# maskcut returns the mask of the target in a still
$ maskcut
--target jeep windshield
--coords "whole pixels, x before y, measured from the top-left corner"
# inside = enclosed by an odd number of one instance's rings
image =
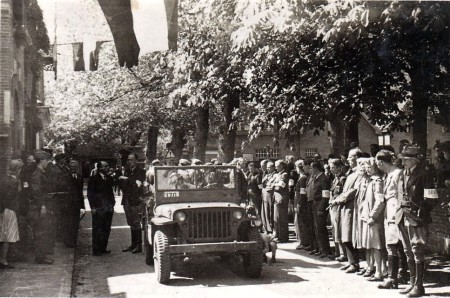
[[[155,167],[155,187],[156,191],[187,190],[231,190],[236,188],[235,181],[235,167],[225,166],[182,166],[177,167]]]

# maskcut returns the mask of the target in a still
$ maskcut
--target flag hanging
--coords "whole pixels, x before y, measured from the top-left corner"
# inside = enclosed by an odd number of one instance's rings
[[[117,52],[120,65],[130,68],[138,64],[138,57],[151,52],[171,49],[172,50],[176,49],[178,14],[178,0],[98,0],[112,33]]]
[[[77,42],[79,43],[74,43],[72,44],[73,50],[73,61],[74,71],[84,71],[85,69],[84,57],[83,52],[83,43],[81,42]]]

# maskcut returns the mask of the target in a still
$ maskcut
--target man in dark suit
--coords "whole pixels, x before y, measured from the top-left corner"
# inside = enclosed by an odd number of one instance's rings
[[[328,209],[330,194],[330,180],[324,175],[322,164],[317,161],[313,161],[310,166],[310,173],[313,180],[313,186],[310,194],[313,200],[313,207],[312,209],[313,213],[314,227],[321,258],[334,258],[331,254],[330,246],[328,236],[327,226]]]
[[[274,224],[277,235],[281,243],[285,243],[289,242],[288,217],[289,190],[289,176],[286,170],[286,163],[282,160],[277,160],[275,163],[275,167],[277,171],[276,177],[273,185],[274,193]]]
[[[98,170],[95,175],[91,176],[88,183],[87,195],[92,212],[92,224],[93,228],[92,233],[92,243],[93,255],[99,256],[105,253],[109,253],[111,251],[106,250],[110,233],[115,201],[113,190],[113,178],[108,175],[108,163],[104,161],[101,161],[98,166]]]
[[[427,174],[421,165],[422,161],[422,155],[419,147],[411,145],[412,146],[405,146],[399,156],[402,160],[404,167],[403,176],[401,181],[403,194],[399,196],[398,209],[396,215],[396,222],[398,226],[402,243],[407,256],[410,273],[410,286],[401,292],[409,297],[418,297],[426,295],[423,285],[423,279],[425,268],[425,251],[428,240],[428,225],[432,222],[430,212],[436,203],[437,196],[437,192]]]
[[[353,220],[354,202],[357,191],[356,187],[363,176],[363,175],[357,172],[357,159],[362,157],[362,151],[358,148],[354,148],[349,151],[347,160],[350,168],[346,174],[346,178],[342,192],[338,197],[333,200],[332,204],[340,205],[340,231],[341,241],[345,248],[348,260],[348,264],[341,267],[340,270],[346,270],[346,273],[356,273],[359,269],[359,260],[358,253],[352,241],[353,229]]]
[[[123,194],[122,199],[122,204],[124,207],[127,223],[130,227],[131,233],[131,245],[122,251],[127,252],[137,253],[142,252],[142,231],[141,227],[142,215],[144,211],[144,202],[143,198],[144,194],[144,183],[146,179],[146,171],[137,165],[138,156],[133,153],[128,155],[128,166],[124,175],[118,178],[122,185],[122,190]]]
[[[77,242],[77,237],[79,226],[80,219],[80,215],[83,213],[85,208],[83,190],[83,179],[80,174],[78,161],[71,159],[69,162],[70,176],[71,174],[70,181],[69,193],[70,199],[65,207],[64,213],[66,217],[64,221],[64,242],[67,247],[75,247]]]
[[[296,171],[299,175],[299,176],[295,184],[295,193],[293,207],[294,205],[294,225],[297,236],[297,240],[299,241],[299,245],[295,249],[309,249],[312,244],[312,239],[310,239],[310,233],[308,233],[308,225],[311,224],[307,221],[308,217],[308,211],[306,189],[307,182],[309,178],[309,165],[306,164],[304,160],[296,160],[295,165],[297,170]]]

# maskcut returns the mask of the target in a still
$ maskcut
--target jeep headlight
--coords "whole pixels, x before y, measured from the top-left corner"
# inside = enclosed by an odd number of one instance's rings
[[[243,217],[243,212],[240,210],[234,210],[232,213],[233,218],[239,220]]]
[[[181,222],[185,221],[187,216],[185,212],[181,211],[176,214],[176,219]]]

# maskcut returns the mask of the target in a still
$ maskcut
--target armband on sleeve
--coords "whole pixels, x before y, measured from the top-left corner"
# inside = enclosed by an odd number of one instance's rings
[[[426,199],[430,199],[434,200],[439,198],[438,193],[436,189],[424,189],[424,198]]]
[[[322,190],[322,197],[325,198],[330,198],[330,190]]]

